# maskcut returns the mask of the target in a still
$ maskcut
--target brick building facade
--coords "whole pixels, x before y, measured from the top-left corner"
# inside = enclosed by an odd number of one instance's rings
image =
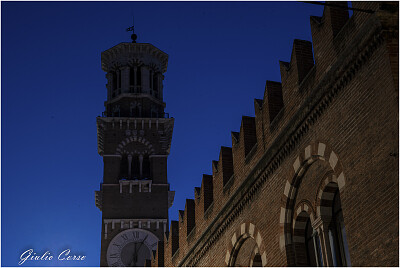
[[[282,266],[350,265],[355,266],[399,266],[398,229],[399,196],[398,170],[398,2],[353,2],[354,13],[350,18],[347,9],[331,6],[325,6],[322,17],[310,17],[312,41],[294,40],[290,62],[280,62],[281,82],[267,81],[263,100],[254,100],[255,117],[243,117],[239,133],[232,132],[232,148],[221,147],[218,161],[212,161],[212,175],[203,175],[201,186],[194,191],[194,199],[187,200],[184,210],[179,212],[179,221],[172,221],[163,242],[159,242],[154,257],[145,264],[155,266]],[[333,3],[345,7],[346,1]]]

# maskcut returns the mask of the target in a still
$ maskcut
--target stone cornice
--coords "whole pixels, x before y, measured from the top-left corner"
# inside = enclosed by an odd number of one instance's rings
[[[220,237],[224,232],[241,213],[246,205],[251,201],[254,196],[265,182],[280,166],[283,161],[294,149],[301,139],[327,108],[340,91],[344,89],[363,65],[370,57],[377,47],[383,43],[382,29],[377,19],[373,17],[365,23],[363,28],[341,54],[338,59],[326,73],[326,74],[312,90],[299,109],[283,129],[254,168],[203,233],[177,266],[195,266],[208,250]],[[358,50],[354,50],[355,46]]]
[[[156,98],[155,98],[149,94],[145,93],[123,93],[110,100],[104,102],[105,106],[108,104],[111,104],[120,100],[124,98],[147,98],[152,101],[160,105],[165,108],[166,107],[166,103]]]

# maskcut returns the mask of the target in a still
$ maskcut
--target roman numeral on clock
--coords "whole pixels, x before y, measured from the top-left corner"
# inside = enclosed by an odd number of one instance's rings
[[[126,234],[124,234],[120,236],[125,240],[128,240],[128,235]]]
[[[135,231],[131,234],[133,234],[133,238],[138,239],[139,237],[139,232],[137,231]]]
[[[156,244],[159,242],[156,242],[151,245],[149,246],[152,248],[153,248],[158,245]]]
[[[118,247],[116,248],[121,249],[121,245],[114,243],[113,242],[113,246]]]
[[[121,256],[117,253],[112,253],[114,254],[110,254],[109,257],[112,258],[118,258]]]

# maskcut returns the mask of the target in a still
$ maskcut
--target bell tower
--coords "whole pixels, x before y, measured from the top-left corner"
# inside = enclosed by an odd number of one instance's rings
[[[105,110],[101,117],[97,117],[97,132],[98,152],[103,158],[104,166],[103,181],[95,195],[96,206],[102,211],[101,255],[100,266],[144,266],[146,261],[157,247],[157,241],[163,240],[165,231],[169,230],[168,221],[168,209],[173,204],[174,193],[170,188],[167,178],[167,160],[170,150],[174,121],[164,110],[166,105],[163,101],[163,80],[167,67],[168,55],[149,43],[136,43],[137,36],[133,33],[131,43],[121,43],[101,53],[102,70],[106,72],[107,84],[107,99],[105,103]],[[132,26],[126,30],[134,31]]]

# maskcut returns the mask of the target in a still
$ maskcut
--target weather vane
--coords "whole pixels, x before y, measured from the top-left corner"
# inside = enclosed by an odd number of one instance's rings
[[[132,31],[131,40],[132,38],[132,43],[136,43],[137,36],[134,32],[134,16],[133,18],[133,22],[132,26],[126,29],[127,32]]]

